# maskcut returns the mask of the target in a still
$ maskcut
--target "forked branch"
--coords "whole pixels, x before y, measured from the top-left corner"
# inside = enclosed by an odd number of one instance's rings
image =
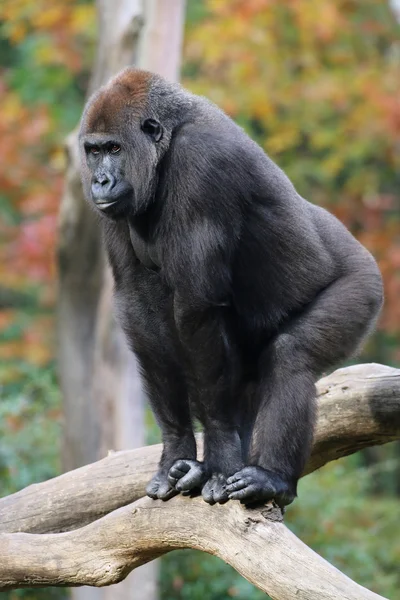
[[[136,567],[176,548],[195,548],[220,556],[251,582],[277,600],[299,599],[318,600],[326,599],[367,600],[381,598],[356,584],[306,546],[283,525],[279,509],[269,505],[261,509],[246,509],[236,502],[210,507],[200,498],[193,499],[178,497],[164,503],[143,498],[145,485],[155,470],[160,453],[160,445],[132,451],[115,453],[100,461],[43,483],[34,485],[0,500],[0,568],[0,589],[50,585],[107,585],[121,580]],[[309,473],[330,461],[365,447],[400,439],[400,370],[380,365],[360,365],[337,371],[318,383],[318,419],[312,455],[305,472]]]
[[[63,534],[0,534],[0,589],[19,587],[26,585],[44,586],[51,585],[80,585],[103,586],[120,581],[134,568],[174,549],[193,548],[219,556],[255,585],[276,600],[296,600],[300,598],[324,600],[376,600],[381,597],[359,586],[336,569],[305,545],[282,524],[279,510],[269,506],[261,510],[243,508],[237,501],[221,506],[210,507],[200,498],[192,499],[177,497],[165,503],[144,498],[117,510],[83,528]]]

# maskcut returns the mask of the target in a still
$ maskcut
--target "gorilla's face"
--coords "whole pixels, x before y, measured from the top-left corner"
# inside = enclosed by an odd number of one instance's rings
[[[80,133],[80,142],[82,170],[82,179],[86,196],[102,214],[112,218],[119,218],[137,215],[146,210],[154,196],[157,183],[157,166],[166,149],[167,139],[163,140],[163,126],[154,118],[150,118],[146,110],[146,98],[148,83],[146,77],[134,78],[131,73],[130,78],[116,80],[101,90],[89,100],[82,121]]]
[[[108,136],[99,136],[94,134],[85,136],[83,144],[87,166],[90,172],[90,198],[95,204],[97,208],[107,215],[121,215],[129,211],[134,199],[134,189],[127,177],[127,153],[120,141],[115,136],[113,140]]]

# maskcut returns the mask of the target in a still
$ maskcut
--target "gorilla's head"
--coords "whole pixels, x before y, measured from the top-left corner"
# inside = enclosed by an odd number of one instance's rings
[[[186,108],[190,105],[190,96],[177,85],[169,83],[156,75],[133,68],[127,68],[114,78],[90,98],[83,114],[79,136],[82,168],[82,179],[86,197],[103,214],[112,218],[117,218],[140,214],[148,207],[154,196],[157,187],[159,166],[168,149],[174,129],[181,120]]]

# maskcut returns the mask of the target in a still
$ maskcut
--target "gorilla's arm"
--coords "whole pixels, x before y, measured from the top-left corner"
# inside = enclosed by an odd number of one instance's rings
[[[170,195],[163,202],[174,226],[168,230],[174,232],[164,239],[164,261],[166,277],[174,291],[174,318],[181,342],[189,359],[194,380],[191,382],[199,417],[204,425],[205,445],[204,462],[206,473],[211,479],[203,490],[203,496],[210,501],[218,501],[225,492],[226,477],[233,474],[243,466],[243,461],[238,419],[238,388],[241,377],[241,361],[234,334],[231,289],[231,271],[232,259],[241,222],[240,204],[232,193],[232,185],[227,185],[227,179],[231,176],[221,163],[221,154],[215,162],[212,155],[212,135],[192,133],[177,140],[173,149],[172,163],[167,170],[174,175],[163,187],[170,190]],[[206,153],[200,146],[204,143],[210,146]],[[226,154],[226,160],[232,159],[232,151]],[[218,204],[218,217],[215,209]]]
[[[198,415],[204,426],[205,449],[204,456],[205,475],[211,478],[203,489],[203,496],[211,502],[220,500],[225,491],[225,477],[236,472],[243,466],[241,444],[238,428],[238,388],[241,377],[241,362],[233,332],[229,292],[229,274],[212,277],[214,269],[227,270],[226,266],[214,255],[212,259],[213,270],[209,268],[212,251],[212,243],[207,250],[203,245],[202,256],[187,255],[186,261],[182,261],[181,266],[191,258],[192,264],[189,271],[191,281],[183,285],[178,281],[174,297],[174,317],[180,340],[190,362],[193,379],[191,383],[192,393],[196,395],[196,404]]]
[[[167,478],[170,467],[179,459],[196,460],[196,447],[188,401],[188,394],[186,382],[176,341],[166,328],[165,324],[172,321],[173,301],[172,295],[158,274],[146,268],[138,259],[133,251],[127,221],[115,221],[103,220],[105,243],[114,275],[116,307],[119,319],[129,344],[138,359],[143,381],[145,385],[150,403],[162,431],[163,443],[163,451],[158,472],[149,483],[147,490],[149,496],[166,500],[177,493],[169,483]]]

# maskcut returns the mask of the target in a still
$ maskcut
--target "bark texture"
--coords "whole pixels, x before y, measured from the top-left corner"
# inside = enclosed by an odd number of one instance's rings
[[[232,566],[252,583],[276,600],[297,600],[301,598],[309,600],[377,600],[382,597],[359,586],[311,550],[284,526],[279,508],[268,505],[261,510],[244,508],[237,502],[229,502],[225,505],[210,507],[200,498],[177,497],[165,503],[145,498],[119,509],[83,528],[68,533],[39,535],[21,533],[0,535],[0,590],[21,586],[74,585],[106,586],[121,581],[132,569],[174,549],[193,548],[218,556]]]

